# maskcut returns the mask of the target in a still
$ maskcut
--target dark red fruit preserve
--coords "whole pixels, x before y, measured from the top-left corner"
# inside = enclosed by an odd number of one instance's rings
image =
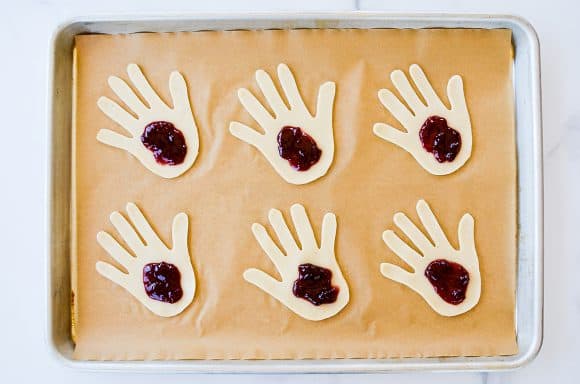
[[[180,300],[183,295],[180,280],[180,273],[177,267],[172,264],[164,262],[158,263],[151,263],[144,266],[143,271],[143,283],[147,294],[151,299],[168,303],[174,303]]]
[[[465,268],[459,264],[442,259],[438,259],[430,263],[425,270],[425,275],[434,288],[437,294],[446,302],[452,304],[457,305],[464,301],[469,281],[469,274]]]
[[[298,271],[299,275],[297,280],[295,280],[293,288],[293,294],[297,297],[307,300],[311,303],[316,306],[335,302],[339,293],[339,288],[331,285],[332,275],[332,271],[328,269],[308,263],[306,264],[300,264],[298,267]]]
[[[430,116],[423,124],[419,132],[420,139],[423,147],[426,151],[433,154],[436,160],[440,163],[453,161],[461,149],[461,136],[458,131],[448,126],[446,119],[438,116]]]
[[[164,165],[176,165],[180,164],[184,161],[187,151],[187,145],[183,133],[170,122],[162,121],[155,121],[146,126],[141,136],[141,143],[152,152],[157,163]]]
[[[298,127],[284,126],[280,131],[277,137],[279,155],[284,159],[288,161],[293,168],[299,171],[305,171],[318,162],[321,156],[322,151],[318,147],[316,143],[312,137],[305,133]]]

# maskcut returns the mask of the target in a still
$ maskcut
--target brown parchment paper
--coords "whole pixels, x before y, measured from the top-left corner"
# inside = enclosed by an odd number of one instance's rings
[[[456,30],[308,30],[213,32],[118,35],[89,35],[77,37],[76,192],[75,222],[77,235],[76,338],[75,359],[236,359],[379,358],[401,356],[473,356],[515,354],[517,350],[514,320],[516,249],[516,173],[511,36],[508,30]],[[313,111],[319,84],[331,79],[337,83],[334,115],[335,159],[327,175],[309,185],[297,186],[284,182],[257,150],[229,135],[228,126],[233,119],[257,126],[238,101],[235,90],[246,86],[263,101],[254,79],[254,71],[261,67],[274,76],[277,63],[287,63],[295,75],[306,103]],[[351,291],[350,304],[335,317],[319,322],[306,321],[242,278],[244,269],[255,266],[277,276],[274,268],[253,237],[249,226],[256,221],[268,226],[267,213],[272,206],[286,213],[295,201],[304,204],[318,235],[324,212],[335,211],[338,221],[336,252]],[[137,63],[160,94],[169,101],[168,76],[175,68],[185,75],[200,136],[201,152],[194,166],[178,179],[166,180],[151,173],[128,154],[95,141],[98,129],[105,127],[124,132],[97,109],[96,101],[102,94],[117,100],[106,81],[112,73],[126,79],[126,64]],[[483,288],[479,304],[467,314],[452,318],[440,317],[412,290],[380,276],[379,263],[386,261],[403,265],[381,240],[383,230],[394,227],[392,214],[402,210],[418,223],[414,205],[419,198],[427,199],[452,243],[457,244],[457,224],[464,211],[474,216]],[[163,318],[153,315],[127,292],[95,273],[96,260],[113,261],[94,239],[100,229],[116,234],[107,217],[114,210],[122,211],[129,200],[138,204],[165,242],[170,242],[171,219],[182,210],[190,217],[190,249],[198,285],[194,301],[179,317]],[[411,63],[420,63],[437,92],[445,98],[446,81],[454,74],[462,74],[473,130],[474,145],[471,158],[459,172],[441,177],[430,175],[406,152],[372,134],[373,123],[380,121],[401,127],[379,102],[376,94],[381,87],[393,88],[388,75],[396,68],[407,70]]]

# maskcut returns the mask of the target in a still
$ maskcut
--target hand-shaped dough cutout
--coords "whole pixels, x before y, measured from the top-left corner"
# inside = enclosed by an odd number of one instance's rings
[[[113,212],[110,216],[110,221],[116,229],[133,254],[127,250],[107,232],[102,231],[97,234],[97,240],[101,247],[127,271],[127,274],[110,264],[100,261],[96,262],[96,269],[103,276],[126,290],[152,312],[163,317],[170,317],[181,313],[193,300],[196,288],[196,281],[188,249],[188,216],[184,213],[179,213],[174,218],[172,228],[172,235],[173,247],[169,248],[162,242],[136,205],[128,202],[126,209],[132,224],[118,212]]]
[[[306,319],[316,321],[332,317],[344,308],[349,300],[349,288],[337,263],[334,249],[337,226],[336,218],[333,213],[326,213],[323,219],[322,226],[321,243],[319,247],[304,207],[295,203],[291,208],[291,214],[300,244],[295,241],[280,211],[272,208],[269,213],[269,220],[284,250],[277,246],[261,224],[256,223],[252,224],[252,232],[260,245],[277,269],[283,281],[279,281],[262,271],[254,268],[248,269],[243,274],[245,280],[255,285],[273,297],[300,316]]]
[[[388,263],[382,263],[380,267],[381,273],[386,277],[407,286],[420,294],[429,305],[439,314],[445,316],[455,316],[466,312],[475,306],[479,301],[481,290],[481,281],[478,258],[476,251],[474,239],[474,221],[472,216],[467,213],[462,216],[458,227],[459,249],[455,249],[449,242],[428,204],[423,200],[419,200],[416,207],[419,217],[429,236],[424,235],[410,220],[404,213],[399,212],[394,215],[394,222],[414,244],[420,253],[416,251],[405,243],[392,231],[388,230],[383,233],[383,240],[391,250],[413,268],[415,272],[411,273],[395,265]]]
[[[335,92],[335,82],[326,82],[319,87],[316,115],[311,115],[300,94],[295,80],[288,66],[281,63],[278,67],[278,78],[290,107],[289,109],[277,91],[271,77],[263,70],[258,70],[255,75],[257,83],[274,113],[274,117],[268,111],[249,90],[242,88],[238,90],[238,97],[243,106],[263,129],[263,134],[239,122],[232,122],[229,129],[232,135],[258,149],[271,164],[278,174],[289,183],[301,185],[311,182],[325,175],[333,161],[334,151],[333,120],[333,107]]]
[[[101,129],[97,135],[97,140],[113,147],[125,150],[134,156],[149,170],[155,174],[164,178],[174,178],[181,175],[191,167],[197,158],[199,147],[198,131],[193,116],[189,100],[187,86],[184,78],[179,72],[175,71],[170,74],[169,85],[173,107],[169,107],[158,95],[153,89],[139,68],[136,64],[128,64],[127,72],[133,85],[139,92],[147,106],[129,86],[125,81],[115,76],[109,77],[108,82],[113,91],[135,116],[107,97],[100,97],[97,103],[102,112],[127,131],[131,135],[129,137],[107,129]]]
[[[426,104],[421,101],[403,71],[397,69],[391,73],[391,80],[407,105],[406,107],[390,90],[382,89],[377,93],[381,102],[403,126],[406,132],[404,132],[384,123],[376,123],[373,128],[374,134],[404,149],[411,154],[422,167],[430,173],[436,175],[446,175],[454,172],[464,165],[471,155],[472,145],[472,136],[470,118],[464,95],[462,78],[458,75],[451,77],[447,86],[447,94],[451,107],[447,108],[435,92],[419,65],[414,64],[410,66],[410,75]]]

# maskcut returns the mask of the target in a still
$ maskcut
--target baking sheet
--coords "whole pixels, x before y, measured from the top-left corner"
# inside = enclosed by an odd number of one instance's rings
[[[309,358],[474,355],[512,354],[516,351],[514,323],[516,185],[510,31],[429,30],[415,31],[325,31],[209,32],[177,35],[85,36],[78,39],[77,212],[79,278],[76,358],[87,359],[226,358]],[[335,109],[336,156],[328,176],[303,188],[285,184],[257,152],[229,135],[226,127],[232,119],[254,124],[235,98],[235,89],[244,86],[256,91],[252,73],[259,67],[273,73],[277,62],[287,62],[294,72],[307,105],[313,106],[318,85],[329,79],[338,82]],[[319,323],[308,323],[241,279],[241,270],[254,266],[275,273],[248,230],[253,221],[265,222],[268,208],[286,209],[295,201],[304,203],[317,230],[323,213],[330,209],[338,215],[337,255],[351,286],[351,303],[335,318]],[[99,128],[113,126],[96,108],[96,99],[102,95],[113,96],[105,81],[110,74],[123,75],[127,62],[137,62],[167,101],[167,74],[175,68],[183,72],[190,87],[190,97],[201,135],[201,154],[191,171],[175,181],[158,180],[128,155],[97,143],[94,137]],[[415,293],[379,276],[379,262],[397,259],[383,244],[379,233],[392,226],[392,214],[400,209],[415,218],[414,204],[421,196],[429,201],[450,238],[454,239],[456,222],[466,209],[474,215],[484,289],[480,303],[472,312],[454,319],[439,318]],[[106,219],[111,211],[122,209],[127,201],[137,202],[166,241],[172,214],[184,209],[192,219],[190,232],[192,256],[198,279],[198,293],[192,306],[176,319],[160,319],[150,314],[126,293],[94,273],[95,260],[110,260],[93,239],[98,229],[112,230]],[[442,96],[447,79],[456,72],[463,75],[474,133],[474,153],[462,171],[441,180],[424,172],[408,154],[372,135],[371,126],[376,120],[397,124],[378,103],[376,90],[391,86],[387,76],[394,68],[406,68],[415,61],[423,66],[434,87]],[[457,201],[469,201],[469,207],[458,206]]]

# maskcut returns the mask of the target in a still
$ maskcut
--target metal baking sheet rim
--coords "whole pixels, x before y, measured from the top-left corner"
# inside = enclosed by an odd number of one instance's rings
[[[539,45],[535,30],[526,20],[512,15],[462,14],[403,14],[364,12],[338,13],[268,13],[165,15],[122,15],[78,18],[62,24],[53,34],[48,77],[48,119],[49,125],[46,194],[48,200],[46,272],[47,292],[47,342],[50,353],[54,358],[73,368],[103,371],[225,373],[341,373],[403,371],[460,371],[475,370],[486,371],[517,368],[533,361],[541,348],[543,336],[543,176]],[[72,90],[72,52],[74,35],[84,33],[103,33],[164,32],[222,29],[287,29],[291,28],[508,28],[512,30],[514,49],[514,77],[518,172],[518,257],[516,322],[519,353],[511,356],[476,357],[294,360],[191,360],[169,361],[77,361],[72,359],[73,346],[70,334],[70,314],[69,231],[60,230],[70,226]]]

